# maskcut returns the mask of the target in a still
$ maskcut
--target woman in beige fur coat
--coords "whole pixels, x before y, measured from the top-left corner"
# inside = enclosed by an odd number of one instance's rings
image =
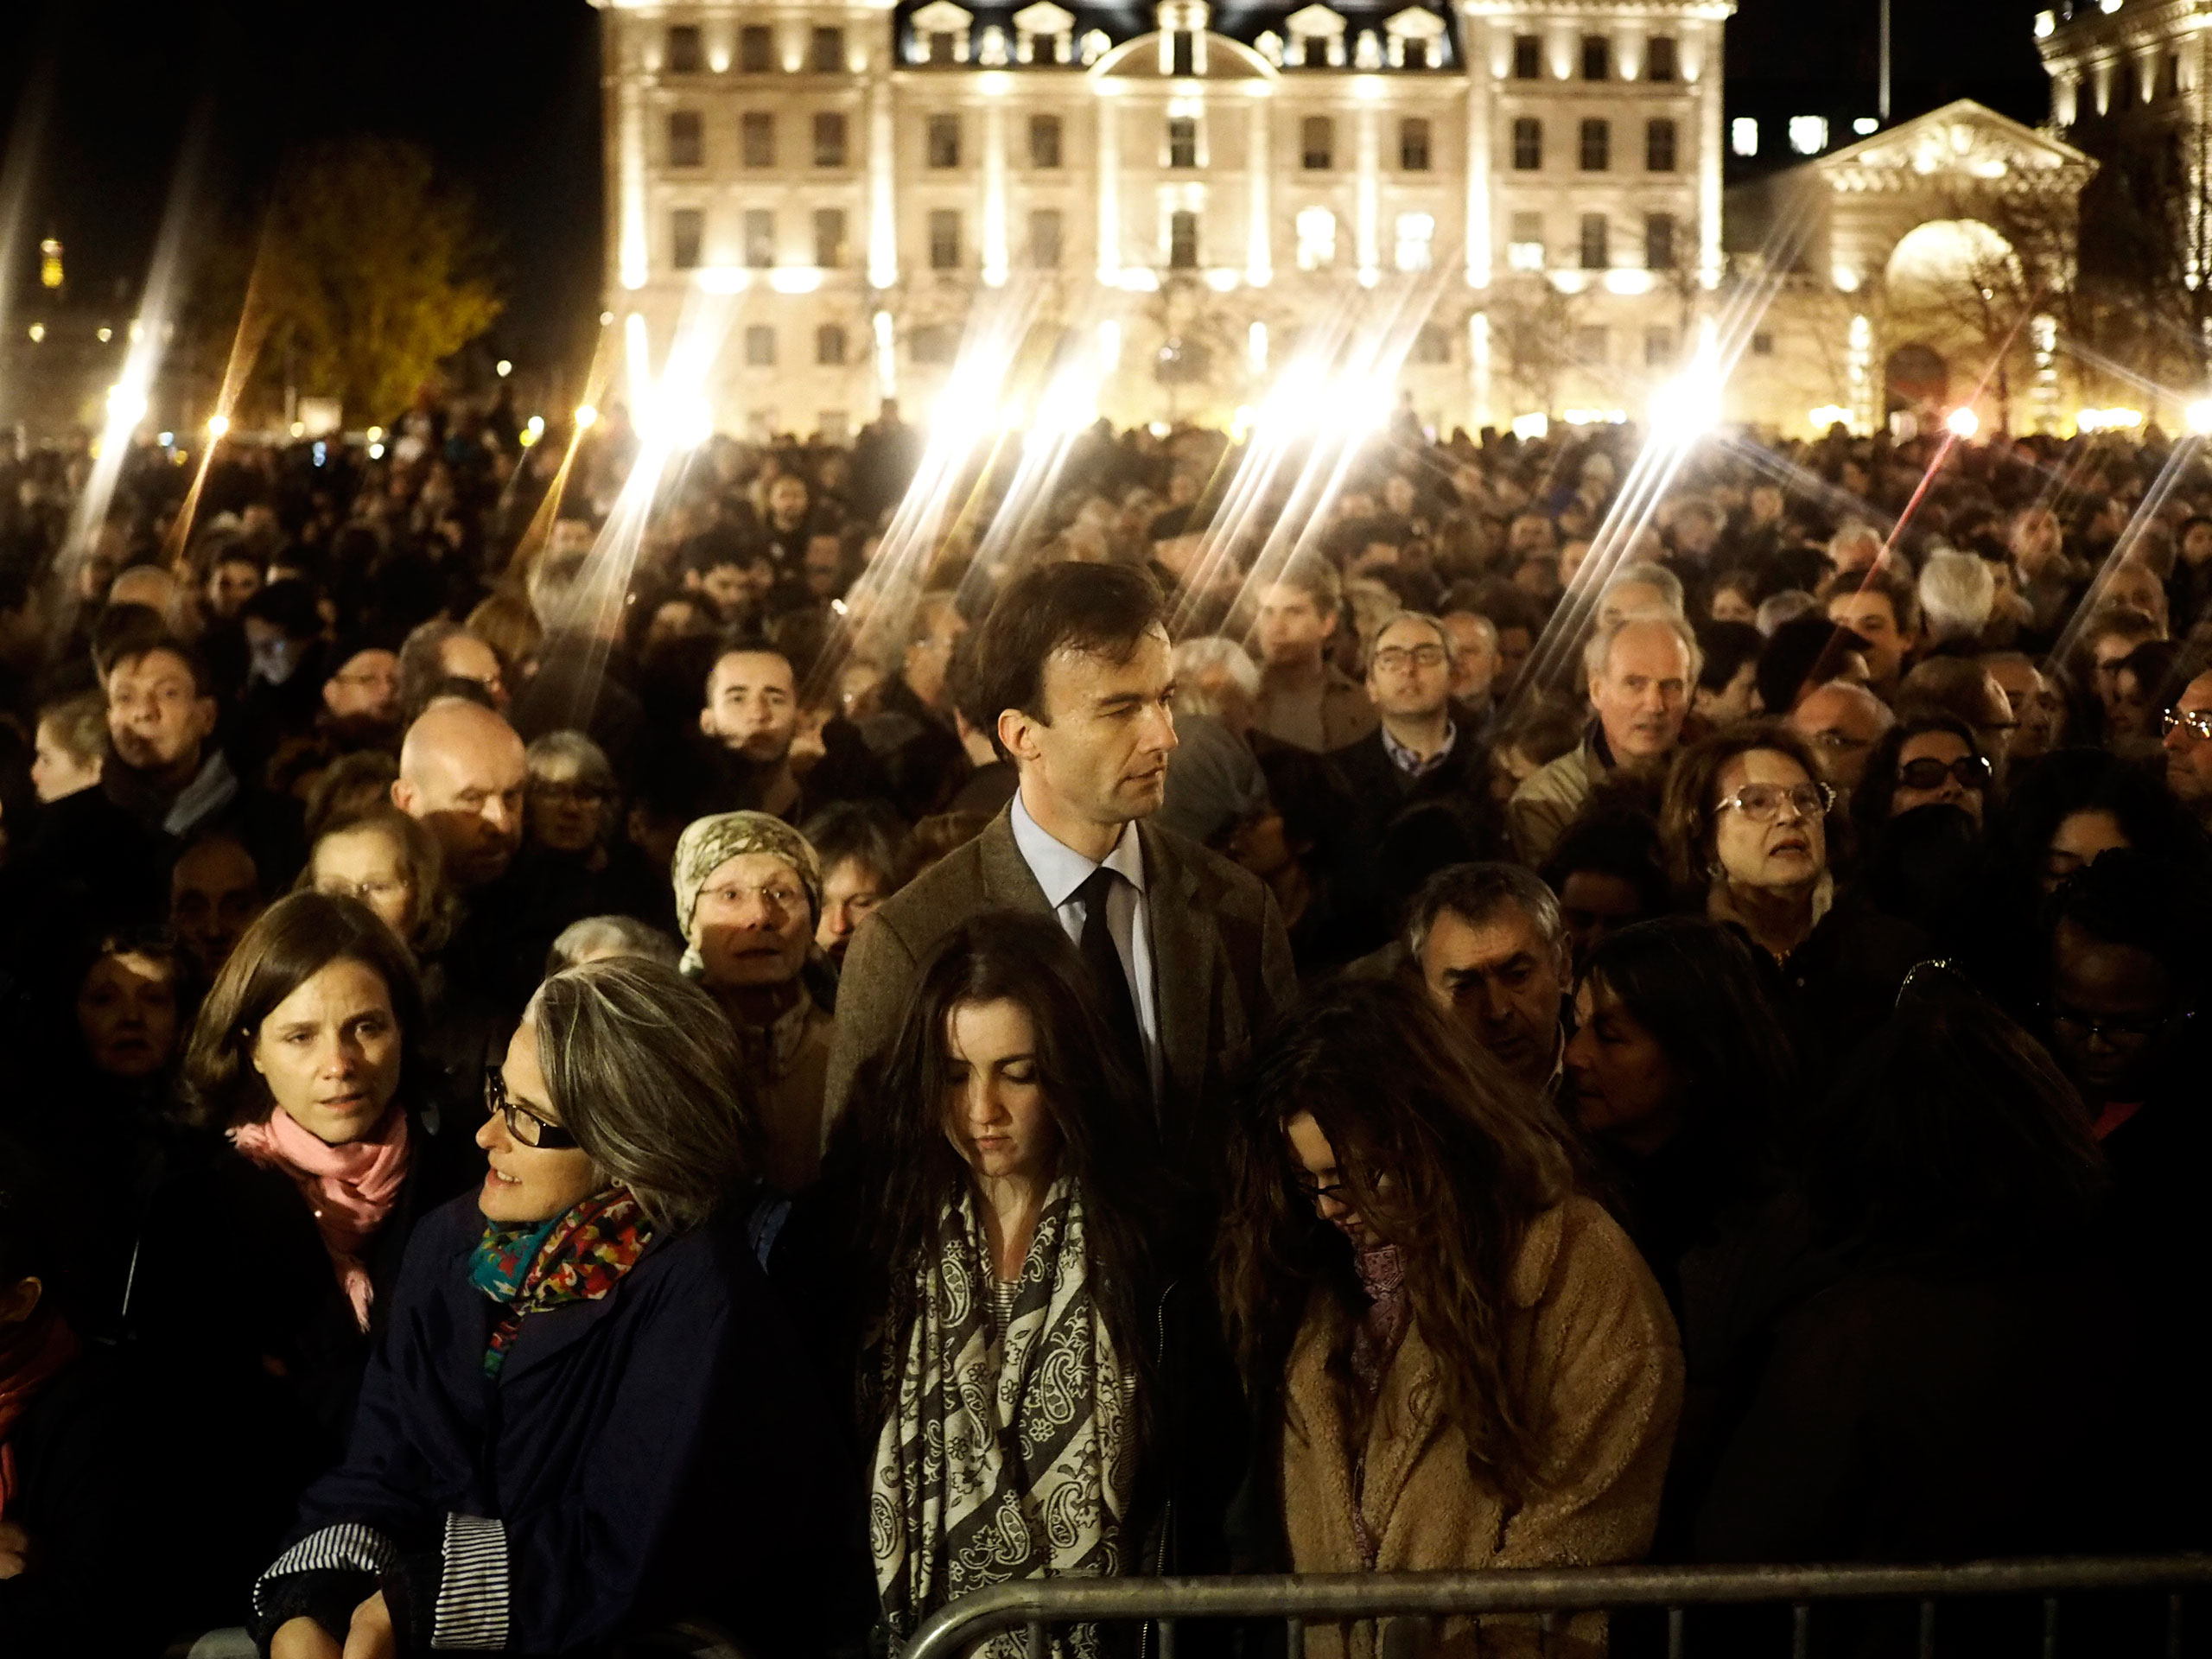
[[[1650,1542],[1683,1384],[1679,1339],[1659,1287],[1620,1228],[1577,1186],[1561,1132],[1551,1113],[1414,990],[1390,983],[1345,984],[1306,1004],[1260,1059],[1251,1118],[1236,1149],[1233,1204],[1220,1255],[1224,1306],[1255,1408],[1269,1428],[1267,1475],[1278,1481],[1287,1565],[1300,1573],[1557,1567],[1634,1561]],[[1457,1621],[1441,1632],[1451,1655],[1534,1651],[1526,1621]],[[1373,1659],[1373,1624],[1312,1630],[1313,1659]],[[1564,1651],[1602,1652],[1602,1622],[1576,1620]]]

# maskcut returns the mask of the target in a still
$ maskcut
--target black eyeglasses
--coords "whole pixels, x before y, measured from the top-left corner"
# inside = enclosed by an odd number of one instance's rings
[[[1993,776],[1993,766],[1986,757],[1969,754],[1947,763],[1931,757],[1923,757],[1902,764],[1897,772],[1899,785],[1916,790],[1930,790],[1941,787],[1947,777],[1954,779],[1964,788],[1979,791],[1986,787]]]
[[[1351,1190],[1349,1183],[1340,1180],[1325,1185],[1316,1183],[1305,1177],[1294,1178],[1293,1185],[1302,1198],[1309,1204],[1317,1204],[1324,1198],[1349,1205]]]
[[[519,1143],[536,1149],[572,1148],[579,1145],[575,1136],[561,1126],[550,1122],[508,1097],[499,1066],[493,1065],[485,1067],[485,1100],[487,1115],[496,1113],[502,1116],[511,1136]]]
[[[2130,1046],[2145,1043],[2156,1036],[2173,1018],[2171,1013],[2123,1018],[2110,1016],[2096,1017],[2062,1002],[2047,1001],[2042,1007],[2052,1027],[2074,1041],[2083,1042],[2099,1039],[2115,1046]]]

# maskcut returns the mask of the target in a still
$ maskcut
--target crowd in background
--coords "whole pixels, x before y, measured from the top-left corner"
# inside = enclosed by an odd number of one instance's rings
[[[2206,1096],[2201,1025],[2212,893],[2212,463],[2151,430],[2137,436],[1700,441],[1656,466],[1632,428],[1435,437],[1401,417],[1321,472],[1198,428],[1079,433],[1040,487],[1012,440],[938,475],[893,406],[848,447],[711,441],[670,468],[632,541],[608,529],[641,447],[619,409],[574,442],[427,394],[375,444],[225,442],[207,461],[139,447],[89,516],[86,452],[0,454],[0,1649],[127,1654],[241,1623],[275,1659],[458,1650],[590,1651],[702,1617],[762,1655],[889,1650],[960,1592],[1029,1575],[1965,1558],[2198,1547],[2212,1449],[2198,1404]],[[1578,1650],[1662,1651],[1664,1632],[1577,1619]],[[1312,1630],[1307,1649],[1370,1656],[1371,1626]],[[1480,1650],[1535,1651],[1533,1631],[1493,1621]]]

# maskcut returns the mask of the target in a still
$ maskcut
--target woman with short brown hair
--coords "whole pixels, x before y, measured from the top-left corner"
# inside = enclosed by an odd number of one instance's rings
[[[1661,810],[1661,830],[1675,880],[1711,920],[1737,926],[1777,960],[1785,959],[1806,942],[1834,900],[1832,860],[1842,834],[1836,791],[1821,779],[1815,759],[1802,738],[1777,721],[1740,724],[1702,739],[1681,753],[1669,773]]]

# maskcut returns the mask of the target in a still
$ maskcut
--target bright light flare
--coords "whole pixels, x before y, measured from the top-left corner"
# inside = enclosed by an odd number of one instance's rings
[[[227,416],[219,413],[210,416],[206,423],[206,429],[211,439],[219,440],[227,434],[231,428],[231,422]]]
[[[1709,362],[1700,361],[1657,388],[1652,396],[1648,414],[1656,435],[1669,442],[1686,442],[1710,433],[1720,423],[1720,379]]]
[[[499,359],[495,365],[495,372],[499,378],[505,378],[512,375],[514,366],[512,361],[507,359]]]
[[[2212,435],[2212,397],[2195,401],[2189,404],[2183,413],[2187,429],[2192,435],[2201,436]]]
[[[143,390],[124,384],[118,384],[110,389],[106,399],[110,432],[126,432],[135,429],[144,418],[148,409],[148,400]]]
[[[1961,440],[1970,440],[1979,433],[1980,423],[1978,416],[1971,407],[1961,406],[1952,410],[1945,418],[1944,426],[1953,437]]]
[[[580,404],[574,411],[573,418],[578,429],[588,429],[598,421],[599,414],[595,407],[588,404]]]

